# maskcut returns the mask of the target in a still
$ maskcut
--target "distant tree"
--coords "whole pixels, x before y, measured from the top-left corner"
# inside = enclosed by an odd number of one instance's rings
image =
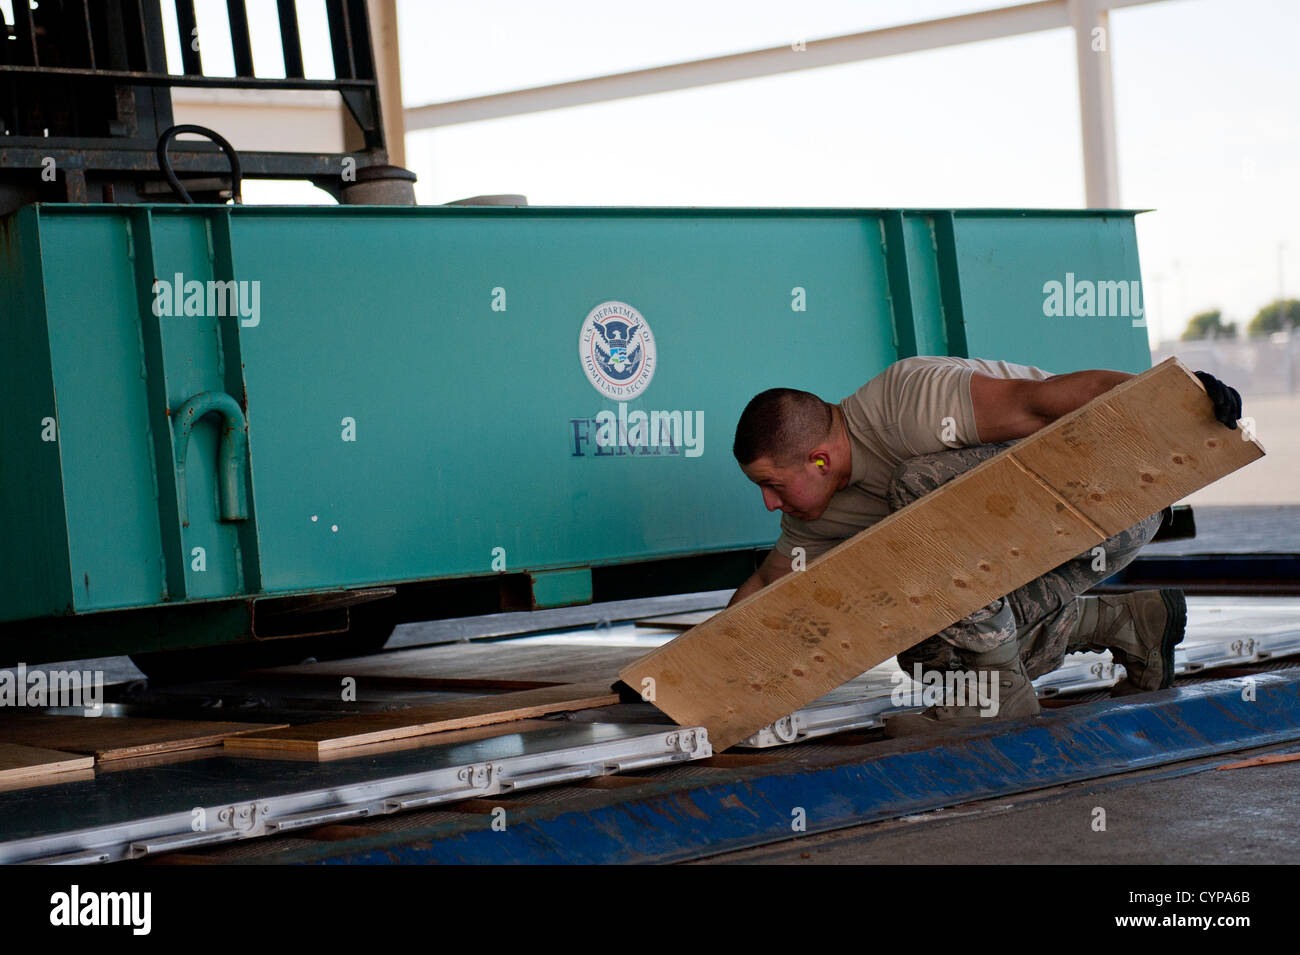
[[[1237,327],[1235,323],[1223,324],[1221,310],[1215,309],[1197,314],[1190,319],[1181,337],[1183,341],[1211,338],[1235,338],[1237,333]]]
[[[1283,301],[1276,301],[1261,308],[1250,322],[1247,329],[1249,335],[1266,335],[1300,325],[1300,300],[1288,299]]]

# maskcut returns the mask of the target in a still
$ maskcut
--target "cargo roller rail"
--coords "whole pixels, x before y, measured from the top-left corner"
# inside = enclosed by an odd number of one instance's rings
[[[648,704],[617,704],[528,722],[416,737],[387,752],[345,752],[320,760],[197,750],[96,771],[93,778],[0,792],[0,863],[82,863],[138,861],[679,861],[790,837],[789,821],[754,817],[736,826],[737,807],[771,800],[778,790],[817,816],[808,831],[822,831],[1027,789],[1300,740],[1300,597],[1189,597],[1189,633],[1177,652],[1178,684],[1170,690],[1110,700],[1106,692],[1124,673],[1106,654],[1072,654],[1060,669],[1035,680],[1045,719],[917,743],[886,740],[880,732],[885,717],[904,710],[891,697],[901,682],[891,661],[758,732],[727,753],[714,753],[703,727],[678,727]],[[222,719],[308,721],[330,717],[307,687],[232,683],[159,688],[120,683],[102,719],[118,715],[185,717],[218,712]],[[653,648],[676,634],[643,624],[608,622],[509,639],[512,646],[565,648],[616,645]],[[984,767],[941,786],[908,791],[896,773],[929,779],[956,756]],[[1007,747],[1034,755],[1034,768],[1018,775],[986,764]],[[371,707],[406,706],[420,694],[374,690]],[[490,842],[494,820],[528,839]],[[890,766],[889,793],[873,788]]]

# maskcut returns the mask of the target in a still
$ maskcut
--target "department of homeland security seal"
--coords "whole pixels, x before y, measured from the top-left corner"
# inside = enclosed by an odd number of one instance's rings
[[[594,388],[604,396],[625,402],[642,393],[652,381],[656,362],[656,350],[653,335],[643,316],[634,308],[622,302],[610,301],[599,305],[588,314],[581,327],[579,339],[579,356],[583,369]]]

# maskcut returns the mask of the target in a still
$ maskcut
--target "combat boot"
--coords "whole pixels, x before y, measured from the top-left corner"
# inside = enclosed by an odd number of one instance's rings
[[[1109,649],[1115,661],[1125,667],[1127,677],[1112,691],[1117,695],[1170,687],[1174,679],[1175,647],[1184,638],[1187,616],[1186,600],[1182,591],[1174,587],[1157,590],[1147,590],[1112,596],[1080,597],[1081,611],[1070,645],[1087,644],[1095,650]]]
[[[998,690],[996,713],[983,710],[979,704],[932,706],[919,713],[900,714],[887,720],[884,729],[886,736],[893,737],[920,735],[951,727],[983,725],[991,720],[1035,715],[1041,710],[1031,681],[1024,670],[1018,641],[1013,640],[994,649],[978,654],[967,651],[959,651],[960,656],[976,674],[987,673]]]

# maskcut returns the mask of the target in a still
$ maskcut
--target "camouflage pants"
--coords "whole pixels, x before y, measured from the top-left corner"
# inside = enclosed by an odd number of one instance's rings
[[[910,673],[917,662],[925,669],[950,670],[967,667],[961,652],[983,652],[1016,639],[1020,644],[1020,656],[1031,679],[1058,668],[1068,652],[1090,648],[1084,635],[1071,639],[1080,613],[1080,599],[1079,595],[1127,565],[1159,529],[1162,513],[1157,513],[1100,544],[1106,556],[1102,570],[1092,569],[1098,562],[1091,549],[1003,597],[898,655],[899,666]],[[890,510],[898,510],[1015,443],[979,445],[921,456],[904,461],[894,472],[886,494]]]

